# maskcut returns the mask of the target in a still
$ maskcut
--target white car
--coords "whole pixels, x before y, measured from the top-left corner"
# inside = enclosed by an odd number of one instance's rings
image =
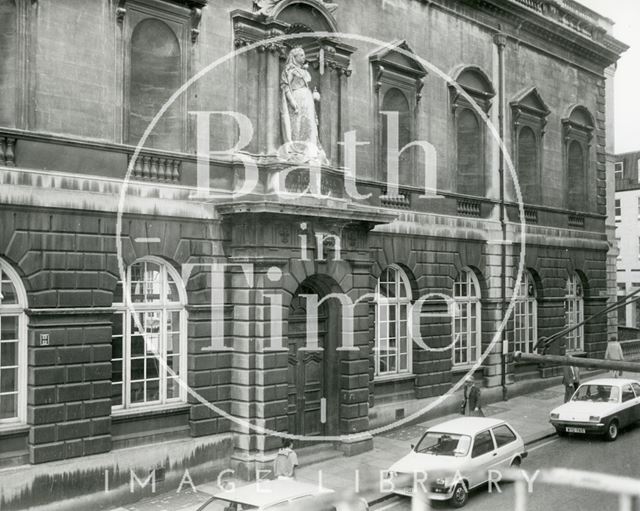
[[[628,379],[605,378],[588,381],[579,386],[570,401],[552,410],[550,414],[550,421],[560,435],[571,434],[586,434],[590,433],[603,434],[607,440],[614,441],[618,436],[619,430],[640,420],[640,382]]]
[[[368,511],[367,501],[354,495],[345,500],[338,498],[333,490],[314,484],[301,482],[291,479],[276,479],[274,480],[264,480],[218,493],[199,507],[197,511],[243,511],[247,510],[264,511],[295,511],[299,510],[316,511]]]
[[[448,421],[428,429],[410,453],[392,465],[386,475],[394,493],[411,496],[416,489],[419,476],[428,492],[431,500],[449,500],[454,507],[462,507],[467,503],[469,490],[486,483],[489,478],[488,470],[502,467],[519,466],[527,454],[522,438],[510,425],[500,419],[476,417],[464,417]],[[429,478],[429,473],[436,474],[435,478]],[[438,473],[450,474],[439,478]]]

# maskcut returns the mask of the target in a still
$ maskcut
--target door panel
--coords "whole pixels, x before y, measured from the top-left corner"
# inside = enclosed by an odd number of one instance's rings
[[[326,382],[325,351],[304,351],[306,344],[306,301],[298,294],[316,294],[311,288],[301,288],[291,302],[288,325],[289,352],[288,365],[288,420],[289,432],[306,435],[325,435],[325,424],[321,423],[321,399],[326,397]],[[318,317],[318,341],[320,347],[326,348],[327,324],[326,306],[320,306]]]

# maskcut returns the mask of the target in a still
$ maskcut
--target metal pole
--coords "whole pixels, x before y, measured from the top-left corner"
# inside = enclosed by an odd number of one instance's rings
[[[506,243],[507,239],[506,226],[505,203],[505,180],[504,176],[505,158],[504,152],[500,146],[499,171],[499,216],[502,237],[500,258],[501,260],[501,293],[500,297],[501,307],[501,316],[503,320],[506,312]],[[499,32],[494,35],[494,42],[497,46],[498,52],[499,92],[499,132],[500,140],[504,141],[505,135],[505,87],[504,50],[507,39],[505,33]],[[507,401],[507,387],[506,382],[507,358],[504,347],[504,344],[506,340],[505,329],[502,329],[501,336],[501,375],[502,394],[503,400]],[[500,31],[503,28],[499,26]]]
[[[568,365],[576,367],[593,368],[612,370],[620,370],[637,373],[640,373],[640,363],[636,362],[632,362],[586,358],[580,358],[567,356],[530,354],[519,352],[514,353],[514,361],[546,363],[550,363],[562,365]]]

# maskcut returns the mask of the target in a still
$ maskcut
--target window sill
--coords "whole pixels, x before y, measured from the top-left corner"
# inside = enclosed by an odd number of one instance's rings
[[[401,381],[411,380],[415,378],[415,373],[403,373],[401,374],[397,374],[378,376],[374,376],[374,384],[377,383],[398,382]]]
[[[169,415],[175,413],[179,413],[190,409],[190,405],[188,403],[181,402],[151,407],[112,410],[111,414],[112,420],[117,421],[130,419],[138,417],[143,417],[148,418],[156,416]]]
[[[10,423],[0,425],[0,437],[10,436],[17,435],[29,432],[30,426],[24,423],[20,422],[16,422]]]
[[[459,365],[452,365],[451,369],[451,373],[465,373],[467,372],[475,366],[475,362],[471,364]],[[478,369],[482,369],[481,365]]]

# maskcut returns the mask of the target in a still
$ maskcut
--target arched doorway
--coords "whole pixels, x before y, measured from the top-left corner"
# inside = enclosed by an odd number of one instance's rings
[[[319,300],[330,293],[340,291],[328,279],[324,280],[318,277],[310,277],[299,286],[290,304],[288,320],[288,401],[287,412],[289,433],[310,436],[330,435],[339,434],[339,381],[340,375],[338,353],[341,314],[338,300],[333,299],[321,304],[318,309],[318,343],[322,350],[310,350],[307,346],[307,299],[302,295],[317,295]]]

